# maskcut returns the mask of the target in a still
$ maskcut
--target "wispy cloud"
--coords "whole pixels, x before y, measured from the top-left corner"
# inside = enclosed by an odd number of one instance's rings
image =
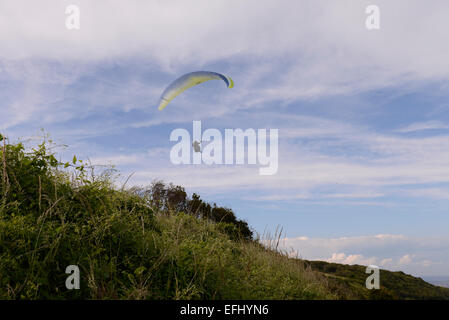
[[[352,132],[349,128],[336,134],[336,131],[327,129],[310,134],[307,139],[315,138],[313,145],[298,139],[291,141],[292,133],[286,128],[288,138],[281,143],[279,173],[271,177],[259,177],[255,167],[236,166],[232,167],[214,167],[170,166],[170,168],[152,169],[143,169],[135,175],[136,181],[155,176],[194,188],[207,189],[213,187],[219,190],[251,189],[256,190],[265,190],[270,193],[251,197],[255,199],[277,201],[282,200],[334,198],[332,199],[349,199],[376,198],[395,195],[412,196],[412,191],[393,187],[422,185],[436,183],[449,183],[449,171],[445,163],[449,156],[448,149],[441,147],[449,143],[449,137],[442,136],[410,139],[405,137],[382,135],[358,128],[352,128]],[[349,145],[352,149],[350,153],[335,153],[331,150],[333,145],[343,148]],[[194,182],[188,177],[195,174]],[[167,155],[165,155],[166,164],[169,165]],[[420,196],[426,196],[425,192],[420,192]],[[284,137],[281,129],[280,138]],[[436,193],[434,189],[429,195]]]
[[[397,130],[397,132],[406,133],[419,131],[430,130],[440,129],[447,130],[449,129],[449,125],[444,123],[440,121],[429,121],[425,122],[413,123],[403,128]]]

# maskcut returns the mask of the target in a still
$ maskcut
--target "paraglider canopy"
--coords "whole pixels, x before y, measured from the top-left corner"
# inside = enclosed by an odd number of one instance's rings
[[[158,109],[161,110],[165,108],[169,103],[172,100],[181,93],[190,88],[204,82],[211,80],[223,80],[226,84],[228,88],[233,88],[234,84],[232,79],[229,77],[219,73],[206,71],[199,71],[186,74],[177,79],[168,86],[164,91],[161,96],[161,97]]]

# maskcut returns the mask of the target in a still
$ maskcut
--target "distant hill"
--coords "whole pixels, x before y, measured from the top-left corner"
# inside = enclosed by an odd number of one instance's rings
[[[340,299],[440,299],[449,300],[449,288],[445,288],[433,285],[419,278],[400,272],[393,272],[385,270],[380,270],[380,280],[381,290],[369,290],[365,288],[365,282],[367,275],[365,272],[367,266],[353,265],[345,265],[320,261],[307,261],[312,269],[320,273],[328,279],[332,291],[338,295]]]

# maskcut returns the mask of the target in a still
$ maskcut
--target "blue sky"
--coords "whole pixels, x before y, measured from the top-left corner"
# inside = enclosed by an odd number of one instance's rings
[[[285,248],[302,257],[346,263],[373,264],[392,270],[400,270],[417,275],[449,275],[449,166],[449,62],[448,21],[444,14],[449,8],[446,1],[433,1],[431,5],[420,1],[341,1],[337,4],[324,1],[249,1],[126,1],[41,1],[37,4],[21,1],[1,1],[0,11],[0,131],[11,139],[29,139],[32,144],[43,127],[57,142],[69,145],[60,153],[63,160],[73,157],[88,158],[98,164],[115,164],[122,174],[119,183],[133,173],[128,185],[146,185],[156,178],[182,185],[206,199],[230,207],[260,233],[283,226]],[[192,130],[192,120],[201,120],[204,128],[268,128],[279,128],[279,170],[275,176],[259,176],[257,166],[175,166],[170,163],[170,132],[177,127]],[[157,111],[158,99],[165,86],[182,74],[198,70],[210,70],[230,75],[236,84],[232,91],[217,81],[205,83],[180,95],[162,112]],[[68,31],[65,27],[65,6],[79,4],[81,29]],[[381,14],[381,30],[367,31],[365,7],[377,3]]]

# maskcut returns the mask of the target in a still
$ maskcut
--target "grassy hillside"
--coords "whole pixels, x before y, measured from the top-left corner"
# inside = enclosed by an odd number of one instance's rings
[[[59,163],[46,142],[31,150],[26,150],[21,143],[9,144],[0,136],[3,144],[0,150],[0,299],[302,299],[375,298],[362,286],[366,275],[360,268],[291,259],[280,253],[260,245],[245,222],[237,218],[231,209],[207,203],[195,194],[190,199],[182,187],[156,182],[145,188],[115,188],[111,169],[105,170],[98,175],[94,168],[74,157],[70,163]],[[447,292],[399,272],[386,277],[382,272],[382,279],[387,291],[381,293],[388,298],[448,298]],[[81,272],[81,289],[69,291],[65,286],[67,265],[78,265]]]
[[[0,299],[64,299],[69,298],[98,299],[327,299],[336,297],[327,289],[325,281],[303,265],[301,261],[291,260],[252,241],[252,234],[245,222],[237,219],[231,209],[205,203],[197,194],[188,199],[183,188],[156,182],[147,188],[126,190],[114,188],[109,169],[98,176],[84,163],[75,157],[71,163],[60,164],[44,143],[33,150],[26,151],[23,144],[4,144],[0,156]],[[81,272],[81,289],[70,291],[65,288],[65,268],[69,265],[78,265]]]

